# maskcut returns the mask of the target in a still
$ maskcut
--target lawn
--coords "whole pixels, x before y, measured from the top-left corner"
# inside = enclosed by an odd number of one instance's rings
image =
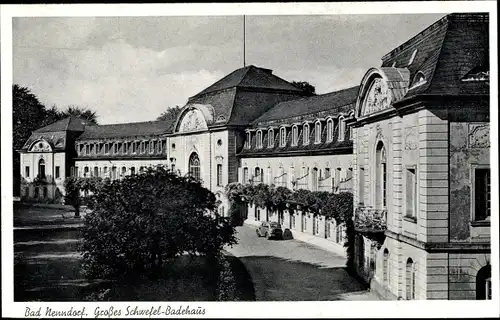
[[[17,206],[15,214],[18,223],[24,227],[37,226],[32,229],[16,229],[14,233],[14,277],[15,301],[83,301],[96,298],[99,293],[110,288],[102,300],[117,301],[216,301],[219,270],[207,263],[205,257],[197,257],[190,259],[187,255],[165,261],[165,266],[159,278],[154,280],[142,279],[129,279],[118,283],[94,282],[90,283],[84,278],[79,252],[80,233],[78,226],[67,226],[68,218],[58,218],[58,215],[68,213],[66,208],[59,209],[28,206]],[[254,300],[253,286],[244,267],[233,257],[229,257],[231,267],[234,271],[238,300]],[[67,225],[63,229],[60,225]]]

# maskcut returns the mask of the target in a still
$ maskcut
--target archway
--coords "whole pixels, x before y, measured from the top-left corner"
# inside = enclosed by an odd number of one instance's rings
[[[409,300],[414,300],[415,298],[415,275],[416,277],[415,266],[413,260],[410,258],[407,259],[406,268],[406,299]]]
[[[388,286],[389,276],[389,264],[388,266],[389,252],[387,248],[385,248],[383,254],[383,281],[384,285]]]
[[[201,180],[200,162],[199,158],[197,154],[198,153],[193,152],[190,156],[189,158],[188,171],[190,176],[197,180]]]
[[[491,298],[491,265],[488,264],[480,269],[477,274],[476,277],[476,299],[479,300],[490,300]]]

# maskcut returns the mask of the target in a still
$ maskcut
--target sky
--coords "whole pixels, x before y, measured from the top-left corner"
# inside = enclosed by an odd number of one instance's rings
[[[97,112],[99,124],[107,124],[155,120],[162,112],[175,105],[183,106],[189,98],[229,73],[243,66],[243,16],[172,16],[166,17],[26,17],[13,19],[13,83],[29,88],[47,108],[53,105],[63,109],[69,105],[83,106]],[[318,94],[330,92],[359,84],[365,72],[371,67],[380,65],[382,56],[441,18],[444,14],[389,14],[385,15],[344,15],[246,16],[246,63],[274,70],[274,74],[289,81],[306,81],[315,86]]]

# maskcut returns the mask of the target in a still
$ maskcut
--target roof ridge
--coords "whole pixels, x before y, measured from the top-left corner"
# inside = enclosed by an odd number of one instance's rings
[[[171,120],[150,120],[148,121],[144,121],[130,122],[126,122],[110,124],[92,124],[86,126],[88,127],[100,127],[109,126],[120,125],[139,124],[162,122],[168,122]]]

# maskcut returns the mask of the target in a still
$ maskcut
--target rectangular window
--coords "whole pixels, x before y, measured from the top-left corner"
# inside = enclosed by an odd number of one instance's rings
[[[474,174],[474,221],[481,221],[490,219],[491,209],[491,187],[490,168],[476,168]]]
[[[30,177],[30,168],[31,167],[27,166],[25,168],[25,177],[28,178]]]
[[[383,188],[382,192],[383,202],[383,206],[385,209],[387,202],[387,165],[384,161],[384,163],[382,163],[382,178],[383,184],[382,188]]]
[[[406,170],[406,216],[409,217],[415,218],[417,210],[416,208],[417,200],[417,187],[416,168],[410,168]]]
[[[222,186],[222,177],[223,179],[222,172],[222,164],[217,164],[217,186]]]
[[[60,178],[60,166],[56,166],[55,169],[55,178]]]
[[[359,168],[359,202],[360,204],[364,204],[364,196],[365,182],[364,184],[365,178],[365,172],[364,168]]]

